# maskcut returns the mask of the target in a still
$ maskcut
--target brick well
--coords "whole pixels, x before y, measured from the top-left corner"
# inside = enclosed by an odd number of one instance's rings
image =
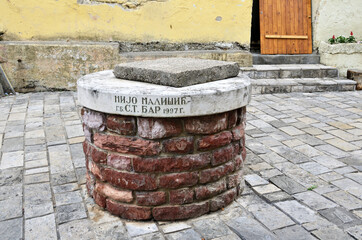
[[[207,213],[221,209],[228,205],[241,193],[243,186],[243,178],[242,169],[245,158],[245,120],[246,106],[238,109],[213,115],[190,117],[167,118],[141,117],[107,114],[83,108],[82,113],[83,126],[86,137],[83,146],[86,157],[87,175],[87,188],[89,194],[99,206],[122,218],[134,220],[181,220],[200,216]]]

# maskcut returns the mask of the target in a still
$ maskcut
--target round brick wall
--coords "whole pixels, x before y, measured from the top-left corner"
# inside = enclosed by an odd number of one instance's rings
[[[213,115],[196,117],[180,118],[148,118],[106,114],[83,108],[82,113],[83,125],[86,138],[83,145],[86,157],[87,175],[87,188],[90,195],[100,207],[107,209],[111,213],[126,219],[139,220],[178,220],[196,217],[222,208],[228,205],[241,193],[243,186],[242,166],[246,156],[245,141],[245,117],[246,107]]]

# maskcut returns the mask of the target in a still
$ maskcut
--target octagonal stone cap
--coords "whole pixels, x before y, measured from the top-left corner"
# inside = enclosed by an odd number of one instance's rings
[[[207,115],[225,112],[245,106],[250,102],[251,94],[251,88],[250,79],[243,74],[233,78],[206,83],[180,88],[171,87],[141,82],[118,79],[113,75],[112,70],[108,70],[87,75],[79,79],[77,83],[78,91],[78,99],[81,105],[97,111],[113,114],[150,117],[183,117]]]
[[[233,62],[187,58],[164,58],[160,59],[140,61],[136,62],[124,63],[117,65],[114,70],[114,74],[117,78],[145,82],[174,87],[182,87],[219,80],[234,77],[238,75],[240,69],[238,64]]]

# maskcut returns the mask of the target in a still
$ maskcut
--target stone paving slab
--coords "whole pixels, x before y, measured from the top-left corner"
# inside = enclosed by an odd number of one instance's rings
[[[83,136],[75,92],[48,92],[42,93],[22,94],[0,98],[0,174],[0,239],[38,239],[41,235],[49,239],[147,239],[212,239],[217,240],[254,239],[361,239],[362,225],[361,172],[362,112],[362,92],[292,93],[284,94],[254,95],[248,109],[246,134],[247,158],[244,167],[246,185],[241,197],[223,210],[192,220],[176,222],[140,222],[124,221],[100,209],[88,195],[85,186],[85,164],[82,146]]]

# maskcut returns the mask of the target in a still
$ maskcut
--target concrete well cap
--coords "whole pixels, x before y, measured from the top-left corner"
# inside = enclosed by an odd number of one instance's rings
[[[160,58],[162,59],[140,61],[136,62],[124,63],[117,65],[114,70],[114,74],[117,78],[136,81],[146,82],[160,85],[176,87],[183,87],[214,81],[235,77],[238,75],[240,69],[238,64],[233,62],[188,58]]]

